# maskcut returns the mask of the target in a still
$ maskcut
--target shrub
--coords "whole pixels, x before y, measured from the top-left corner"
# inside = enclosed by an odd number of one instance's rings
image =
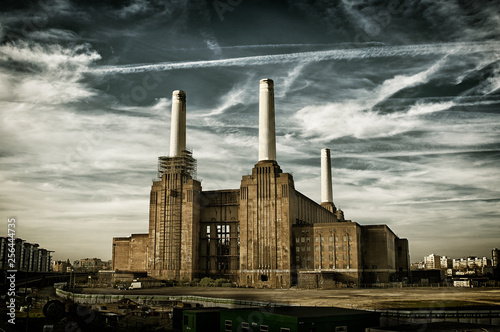
[[[209,287],[214,285],[214,280],[212,278],[208,277],[203,277],[205,278],[202,278],[199,284],[203,287]]]
[[[215,285],[216,287],[220,287],[224,284],[226,283],[230,283],[230,280],[222,278],[220,278],[215,280]]]

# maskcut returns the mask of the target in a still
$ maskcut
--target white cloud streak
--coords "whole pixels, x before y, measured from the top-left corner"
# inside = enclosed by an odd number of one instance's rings
[[[150,64],[139,64],[115,66],[103,66],[90,69],[89,72],[98,74],[115,73],[129,74],[150,71],[166,71],[180,69],[219,67],[241,66],[289,63],[299,61],[313,62],[331,60],[345,60],[374,58],[433,55],[450,54],[468,54],[500,51],[500,42],[470,42],[468,43],[449,43],[414,45],[392,46],[375,47],[354,49],[343,49],[323,51],[306,52],[272,55],[267,55],[213,60],[178,62],[166,62]]]

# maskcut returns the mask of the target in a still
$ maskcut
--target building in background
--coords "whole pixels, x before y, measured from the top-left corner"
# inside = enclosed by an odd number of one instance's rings
[[[445,256],[441,256],[440,261],[440,268],[443,269],[449,269],[453,268],[453,259],[449,257]]]
[[[495,248],[493,249],[492,250],[492,266],[494,267],[498,267],[499,265],[500,253],[500,249],[496,248]]]
[[[409,253],[408,240],[399,238],[387,225],[363,226],[344,218],[344,213],[333,204],[330,149],[321,149],[321,205],[301,193],[295,188],[293,176],[280,168],[276,156],[274,101],[274,85],[271,79],[260,80],[259,93],[259,157],[250,174],[242,176],[240,188],[235,189],[203,191],[201,184],[196,178],[196,161],[186,147],[186,94],[181,90],[173,91],[171,125],[170,155],[158,159],[158,177],[153,182],[150,195],[149,233],[113,238],[113,269],[121,271],[147,271],[149,276],[160,279],[226,278],[245,286],[277,288],[287,288],[297,284],[301,287],[326,287],[338,284],[385,283],[404,280],[409,274]]]
[[[69,259],[65,260],[67,261],[54,261],[53,264],[53,272],[59,272],[64,273],[68,272],[72,269],[72,266]],[[68,270],[69,268],[70,270]]]
[[[108,270],[110,269],[112,265],[111,261],[102,261],[101,259],[97,258],[83,258],[85,259],[76,260],[74,261],[73,266],[74,271],[83,272],[97,272],[100,270]]]
[[[424,262],[411,263],[411,279],[413,283],[418,283],[422,284],[427,283],[443,283],[447,285],[453,285],[457,287],[473,287],[484,286],[491,287],[498,284],[499,276],[498,269],[493,266],[495,259],[495,254],[498,254],[498,249],[492,249],[492,258],[471,256],[456,259],[452,259],[448,257],[433,254],[424,257]],[[438,257],[440,261],[440,268],[431,268],[437,264]],[[431,274],[438,271],[439,269],[441,273],[440,279],[437,274]],[[446,272],[446,278],[443,273]]]
[[[15,238],[12,243],[11,237],[0,237],[0,269],[9,270],[14,270],[26,272],[51,272],[51,253],[54,252],[39,247],[39,244],[33,244],[19,238]],[[15,261],[14,266],[10,265],[11,261],[9,261],[9,253],[11,253],[11,248],[15,248]]]
[[[428,255],[430,256],[425,256],[424,259],[424,263],[425,269],[441,269],[441,256],[433,254]]]

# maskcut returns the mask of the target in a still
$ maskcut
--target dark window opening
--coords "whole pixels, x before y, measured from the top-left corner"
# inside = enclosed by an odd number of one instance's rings
[[[232,332],[232,321],[230,320],[225,320],[225,332]]]
[[[261,281],[266,282],[264,281],[268,281],[268,276],[266,275],[261,275]]]

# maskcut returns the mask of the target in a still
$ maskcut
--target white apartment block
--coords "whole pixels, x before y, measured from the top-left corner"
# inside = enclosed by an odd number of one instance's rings
[[[425,269],[440,269],[441,267],[441,256],[433,254],[424,257],[424,263]]]

